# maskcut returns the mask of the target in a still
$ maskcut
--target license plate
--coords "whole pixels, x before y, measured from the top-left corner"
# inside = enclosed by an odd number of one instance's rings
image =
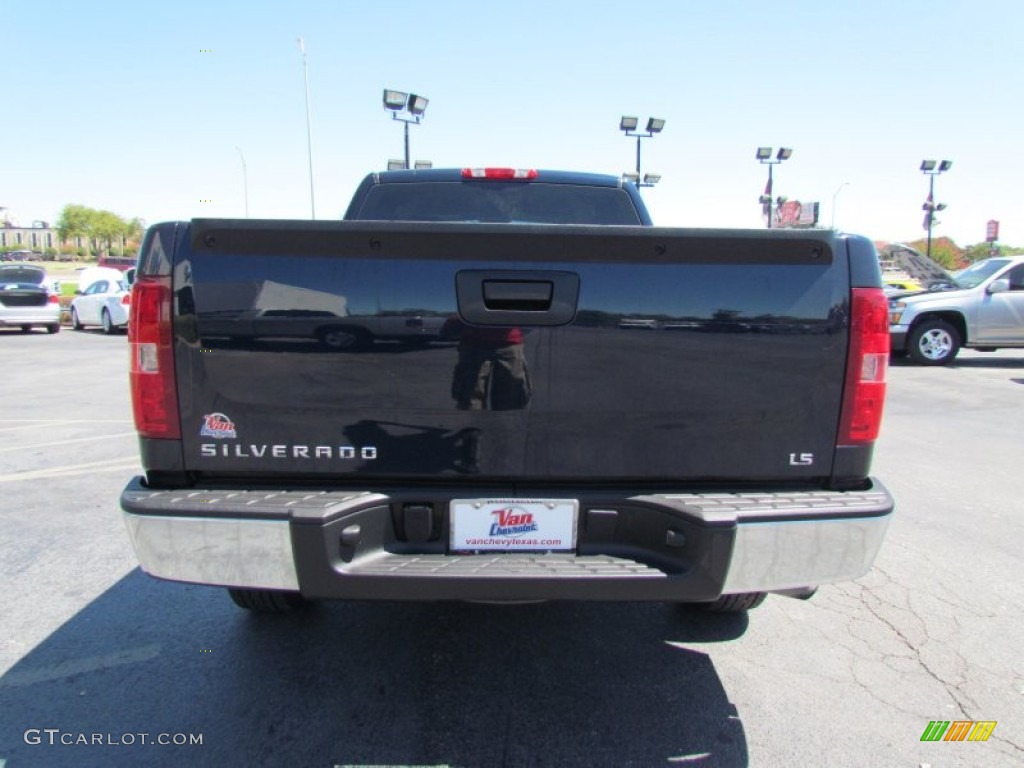
[[[457,551],[495,552],[518,551],[570,551],[575,550],[578,509],[578,501],[574,499],[468,499],[452,501],[450,507],[450,550]]]

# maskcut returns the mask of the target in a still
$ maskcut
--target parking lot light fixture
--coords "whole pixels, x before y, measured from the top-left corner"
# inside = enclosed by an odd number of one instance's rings
[[[411,94],[408,101],[408,110],[412,115],[417,116],[423,115],[427,107],[429,100],[426,98],[415,94]]]
[[[920,170],[929,177],[929,191],[928,196],[922,208],[925,212],[923,225],[927,232],[926,256],[931,260],[932,242],[932,231],[935,223],[934,213],[946,209],[946,204],[934,203],[934,181],[936,176],[949,170],[953,162],[949,160],[942,160],[937,164],[935,160],[926,160],[921,161]]]
[[[638,187],[653,186],[657,181],[647,182],[645,177],[641,177],[641,139],[650,138],[663,131],[666,120],[658,118],[648,118],[645,132],[638,131],[639,118],[631,116],[623,116],[620,121],[620,128],[626,136],[636,138],[636,153],[635,182]],[[624,178],[633,179],[633,174],[624,174]],[[661,175],[651,175],[656,176],[659,181]]]
[[[773,209],[772,205],[773,185],[773,166],[791,158],[793,152],[793,148],[783,147],[779,149],[774,159],[772,159],[773,147],[757,147],[756,158],[760,163],[768,165],[769,169],[768,179],[764,192],[759,198],[759,202],[762,206],[763,212],[767,219],[767,227],[772,229]],[[779,197],[778,203],[784,202],[784,198]]]
[[[424,114],[429,102],[427,98],[420,95],[407,93],[389,89],[384,89],[382,102],[384,108],[390,112],[393,119],[404,123],[404,168],[410,168],[409,134],[409,123],[419,124]],[[402,112],[408,113],[408,117],[401,116]]]
[[[408,93],[385,89],[383,95],[383,104],[386,109],[393,110],[401,110],[405,108],[408,100]]]

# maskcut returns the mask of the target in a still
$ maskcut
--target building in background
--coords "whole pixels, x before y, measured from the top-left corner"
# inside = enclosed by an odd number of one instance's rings
[[[9,249],[14,248],[43,253],[48,249],[56,250],[59,244],[59,239],[56,229],[50,226],[49,222],[39,220],[33,221],[29,227],[21,226],[16,218],[12,216],[8,208],[0,205],[0,248]]]

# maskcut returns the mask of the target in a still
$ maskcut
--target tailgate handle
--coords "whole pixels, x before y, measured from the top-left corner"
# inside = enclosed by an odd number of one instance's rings
[[[456,290],[460,317],[469,324],[498,326],[556,326],[569,324],[576,316],[579,289],[579,275],[573,272],[540,270],[464,270],[456,273]]]
[[[483,294],[485,307],[489,310],[530,311],[546,311],[550,309],[554,283],[548,281],[483,280]]]

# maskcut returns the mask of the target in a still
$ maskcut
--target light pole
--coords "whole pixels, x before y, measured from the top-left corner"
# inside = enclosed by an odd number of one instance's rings
[[[410,123],[419,124],[429,102],[427,98],[414,94],[410,94],[393,90],[383,89],[383,107],[391,113],[392,119],[404,122],[404,169],[410,169],[409,127]],[[407,112],[410,116],[405,118],[398,114],[403,111]]]
[[[652,118],[648,119],[645,133],[637,130],[639,122],[637,117],[627,116],[622,116],[620,122],[620,128],[627,137],[636,137],[636,161],[635,174],[623,174],[624,177],[634,181],[637,187],[652,187],[660,180],[661,176],[657,174],[647,174],[643,176],[641,182],[641,140],[645,138],[651,138],[662,131],[666,122],[664,119]]]
[[[759,200],[767,217],[767,227],[772,229],[772,206],[773,184],[773,166],[791,157],[793,150],[789,148],[780,148],[772,160],[772,147],[758,147],[756,157],[761,163],[769,165],[769,174],[764,193],[760,196]]]
[[[311,218],[315,220],[315,202],[314,187],[313,156],[311,132],[310,94],[308,72],[308,64],[303,40],[299,36],[298,43],[302,55],[305,85],[306,107],[307,137],[311,207]]]
[[[833,197],[830,228],[833,229],[835,228],[835,215],[836,201],[837,197],[844,187],[848,186],[850,182],[846,181],[840,185],[834,193]]]
[[[244,155],[241,149],[236,145],[235,147],[240,157],[242,166],[243,174],[244,202],[245,200],[245,215],[247,219],[249,216],[248,194],[247,187],[247,170]]]
[[[946,204],[935,204],[934,199],[934,181],[936,176],[950,169],[953,161],[943,160],[937,164],[935,160],[922,160],[920,170],[929,177],[929,192],[928,197],[922,207],[925,212],[923,225],[927,232],[927,246],[926,255],[931,260],[932,240],[932,229],[935,222],[934,217],[935,212],[946,209]]]

